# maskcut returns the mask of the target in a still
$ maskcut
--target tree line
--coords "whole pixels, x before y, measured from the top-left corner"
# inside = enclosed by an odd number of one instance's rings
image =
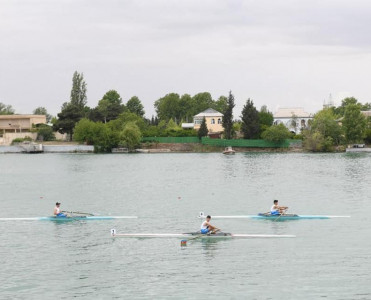
[[[192,122],[195,115],[209,108],[213,108],[223,114],[222,124],[224,129],[223,137],[227,139],[239,138],[250,139],[263,139],[278,142],[288,138],[302,139],[305,148],[310,151],[332,151],[342,145],[364,141],[371,142],[371,120],[362,115],[361,110],[371,110],[371,103],[361,104],[354,97],[344,99],[340,106],[324,109],[315,114],[313,118],[306,128],[301,128],[301,133],[297,135],[286,128],[283,124],[273,125],[273,114],[263,105],[259,111],[255,106],[253,100],[248,98],[237,120],[233,117],[233,110],[235,106],[234,97],[231,90],[228,96],[220,96],[217,100],[213,100],[209,92],[199,93],[195,95],[170,93],[154,102],[156,115],[149,119],[144,118],[145,111],[140,100],[137,96],[131,97],[125,104],[117,91],[110,90],[104,94],[96,107],[91,108],[87,106],[87,86],[82,73],[73,73],[70,101],[63,103],[61,109],[56,118],[52,118],[44,107],[39,107],[34,110],[34,114],[43,114],[47,116],[47,122],[52,121],[54,131],[68,134],[70,138],[77,141],[95,145],[97,151],[110,151],[112,147],[125,146],[132,148],[138,145],[142,136],[197,136],[202,137],[208,134],[206,123],[202,122],[200,131],[182,129],[181,124],[185,122]],[[42,139],[53,139],[51,128],[42,127],[37,130],[42,132]],[[14,110],[11,106],[0,103],[0,114],[14,114]],[[297,117],[292,115],[293,129],[298,126]]]

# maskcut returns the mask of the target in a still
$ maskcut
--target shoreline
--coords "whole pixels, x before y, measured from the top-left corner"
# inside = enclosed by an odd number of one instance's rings
[[[150,144],[146,143],[142,143],[140,149],[139,147],[137,153],[223,153],[224,147],[205,145],[194,143],[156,143]],[[48,142],[41,143],[43,150],[41,153],[94,153],[94,146],[79,144],[75,142],[62,142],[50,141]],[[234,149],[236,153],[257,152],[287,153],[306,152],[300,147],[278,148],[257,148],[235,147]],[[0,153],[15,153],[28,154],[21,145],[13,145],[9,146],[0,146]]]

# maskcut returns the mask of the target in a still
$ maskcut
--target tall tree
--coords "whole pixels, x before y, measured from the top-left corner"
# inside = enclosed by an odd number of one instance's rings
[[[187,122],[189,122],[193,121],[193,116],[199,112],[195,113],[195,109],[193,104],[193,100],[191,96],[189,94],[185,94],[181,96],[179,102],[179,117]]]
[[[33,112],[34,115],[44,115],[46,116],[46,120],[48,124],[51,121],[52,117],[47,111],[46,108],[42,107],[37,107]]]
[[[214,106],[214,102],[212,98],[210,93],[206,92],[202,92],[197,94],[192,97],[192,114],[195,115],[209,108],[211,108]]]
[[[99,118],[99,114],[103,119],[99,120],[105,123],[112,120],[117,119],[117,118],[120,114],[124,112],[125,107],[122,103],[122,101],[121,97],[118,92],[114,90],[111,90],[106,93],[98,103],[98,105],[96,108],[98,115],[97,117]]]
[[[220,96],[217,101],[215,101],[214,105],[214,109],[224,114],[228,107],[228,103],[227,105],[228,98],[225,96]]]
[[[234,101],[234,97],[231,91],[230,90],[229,95],[227,101],[227,108],[225,112],[223,117],[222,124],[224,128],[225,138],[227,139],[231,139],[233,134],[233,109],[235,105]]]
[[[61,113],[58,114],[58,119],[53,125],[54,130],[56,130],[61,133],[68,133],[71,141],[74,128],[76,123],[82,119],[87,113],[89,109],[86,106],[87,101],[86,92],[86,84],[83,77],[83,73],[79,74],[76,70],[73,76],[73,80],[70,99],[70,102],[65,102],[62,106]]]
[[[84,79],[83,73],[79,74],[76,70],[73,75],[71,92],[70,99],[71,104],[80,109],[83,110],[87,103],[87,94],[86,96],[87,91],[87,87],[86,83]]]
[[[143,117],[145,113],[144,108],[141,102],[137,96],[134,96],[130,98],[126,104],[127,109],[131,112],[136,114],[141,117]]]
[[[58,113],[58,119],[53,125],[53,129],[63,134],[66,133],[69,135],[69,139],[72,141],[73,130],[75,126],[76,123],[80,121],[83,117],[83,113],[76,106],[71,104],[72,103],[65,103],[62,105],[62,109],[60,113]]]
[[[241,120],[242,118],[242,124],[241,128],[245,139],[254,139],[259,137],[260,129],[259,117],[259,113],[255,107],[253,101],[249,98],[243,108],[242,113]]]
[[[0,115],[10,115],[14,114],[15,111],[14,110],[11,105],[6,105],[0,102]]]
[[[199,139],[208,135],[208,130],[206,122],[206,120],[204,117],[203,120],[198,131],[198,135]]]
[[[271,126],[273,125],[274,118],[272,113],[268,110],[267,106],[263,105],[260,110],[259,115],[260,133],[260,135],[267,129]]]
[[[342,122],[344,129],[346,139],[348,143],[356,143],[362,141],[363,139],[367,124],[366,118],[361,114],[360,105],[358,104],[348,104],[345,109],[344,118]]]
[[[160,121],[166,121],[166,122],[170,119],[174,119],[177,123],[180,119],[180,115],[179,102],[180,98],[178,94],[174,93],[171,93],[157,100],[154,105],[157,115]]]

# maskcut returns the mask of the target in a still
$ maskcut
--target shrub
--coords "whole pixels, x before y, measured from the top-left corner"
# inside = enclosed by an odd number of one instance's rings
[[[25,141],[32,141],[32,138],[28,136],[27,136],[23,138],[17,138],[11,141],[13,142],[11,144],[13,145],[17,143],[21,143]]]

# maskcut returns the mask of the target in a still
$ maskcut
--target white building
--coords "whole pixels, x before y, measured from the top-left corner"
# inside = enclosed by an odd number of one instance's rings
[[[307,127],[308,127],[308,122],[313,119],[313,115],[309,113],[305,112],[303,108],[298,107],[296,108],[282,108],[278,109],[276,113],[275,112],[273,116],[274,118],[274,124],[277,125],[282,123],[283,124],[291,131],[297,133],[295,134],[300,133],[301,130]]]

